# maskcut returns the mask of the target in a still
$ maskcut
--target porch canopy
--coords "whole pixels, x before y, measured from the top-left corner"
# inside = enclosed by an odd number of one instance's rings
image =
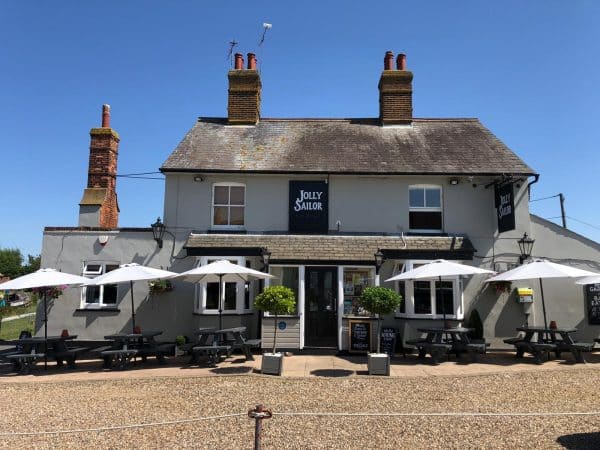
[[[302,264],[375,265],[374,255],[379,249],[386,259],[412,259],[433,260],[437,259],[458,260],[471,260],[475,251],[469,239],[463,236],[419,236],[342,234],[318,235],[275,234],[227,234],[191,233],[184,247],[188,256],[261,256],[265,248],[271,253],[269,264]]]

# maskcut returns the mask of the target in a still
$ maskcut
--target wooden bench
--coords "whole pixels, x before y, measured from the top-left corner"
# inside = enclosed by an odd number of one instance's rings
[[[49,355],[56,359],[57,365],[60,366],[63,364],[63,360],[66,361],[68,368],[75,368],[75,362],[78,355],[85,352],[90,349],[87,347],[77,347],[73,348],[69,348],[66,350],[55,352],[53,352]]]
[[[41,353],[18,353],[16,354],[11,354],[6,356],[7,359],[13,360],[16,369],[22,374],[29,374],[33,366],[38,359],[44,358],[45,354]]]
[[[192,364],[197,363],[198,356],[205,356],[208,362],[211,366],[215,366],[219,361],[223,354],[228,355],[232,348],[230,345],[211,345],[209,346],[194,346],[191,350],[192,358],[190,362]]]
[[[252,348],[260,348],[261,344],[261,339],[256,339],[246,340],[242,338],[244,342],[237,342],[232,344],[232,349],[238,349],[242,350],[247,360],[254,361],[254,357],[252,353]]]
[[[479,354],[484,354],[487,352],[487,348],[490,344],[483,342],[469,342],[471,343],[465,344],[465,348],[472,362],[477,362]]]
[[[549,357],[549,352],[558,350],[557,344],[553,343],[543,343],[535,342],[519,341],[514,344],[517,350],[517,357],[522,357],[525,351],[526,351],[532,354],[534,358],[534,362],[537,364],[542,364],[544,354]]]
[[[570,351],[573,355],[577,363],[584,363],[586,362],[583,355],[584,352],[593,352],[594,343],[587,343],[577,342],[572,344],[565,343],[559,347],[562,350]]]
[[[165,355],[173,355],[175,344],[171,343],[164,343],[154,346],[143,346],[138,349],[138,356],[142,356],[142,361],[146,361],[147,356],[155,356],[159,364],[166,364]]]
[[[431,357],[431,360],[434,365],[439,365],[439,358],[447,354],[452,348],[452,344],[428,342],[426,341],[424,342],[419,342],[414,344],[419,352],[419,358],[425,358],[426,354],[429,353]]]
[[[105,362],[104,367],[107,368],[111,367],[112,361],[116,362],[116,367],[121,370],[126,369],[130,360],[137,355],[138,351],[137,349],[112,349],[110,350],[105,350],[100,353],[103,358]]]

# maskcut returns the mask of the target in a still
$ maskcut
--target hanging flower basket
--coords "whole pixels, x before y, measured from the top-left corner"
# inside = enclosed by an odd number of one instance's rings
[[[511,282],[509,281],[497,281],[493,282],[489,282],[490,286],[494,289],[497,294],[509,293],[511,291],[512,287]]]
[[[41,287],[33,288],[26,291],[36,294],[39,298],[43,298],[45,293],[47,299],[55,299],[62,295],[64,291],[69,287],[65,285],[63,286]]]
[[[171,282],[167,279],[161,279],[163,280],[159,280],[149,281],[148,284],[150,293],[158,293],[169,292],[173,290],[173,287]]]

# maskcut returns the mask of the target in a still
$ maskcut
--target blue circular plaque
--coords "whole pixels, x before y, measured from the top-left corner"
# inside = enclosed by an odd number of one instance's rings
[[[287,325],[285,321],[280,321],[278,324],[278,328],[281,330],[285,330],[287,327]]]

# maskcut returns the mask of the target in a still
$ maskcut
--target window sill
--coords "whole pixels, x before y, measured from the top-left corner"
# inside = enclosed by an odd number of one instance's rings
[[[247,232],[245,228],[244,227],[240,228],[231,227],[233,228],[226,227],[228,228],[212,228],[208,230],[207,231],[208,234],[246,234]]]
[[[288,314],[286,315],[277,315],[277,319],[294,318],[299,319],[301,315],[297,314]],[[263,318],[264,317],[266,319],[275,318],[275,315],[268,314],[264,314]]]
[[[414,314],[410,314],[396,313],[394,318],[413,320],[445,320],[443,315],[434,315]],[[454,315],[446,315],[445,318],[447,320],[461,321],[464,320],[464,316],[458,316]]]
[[[246,310],[242,311],[223,311],[222,316],[232,316],[253,315],[255,311]],[[191,314],[198,316],[217,316],[218,318],[219,314],[218,311],[214,311],[210,310],[211,311],[205,311],[201,312],[195,311]]]
[[[78,312],[120,312],[120,309],[115,307],[85,307],[83,308],[79,308],[74,311]]]

